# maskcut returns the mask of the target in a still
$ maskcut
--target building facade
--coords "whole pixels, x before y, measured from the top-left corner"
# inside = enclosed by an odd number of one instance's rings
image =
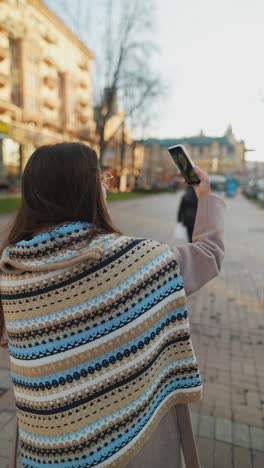
[[[222,137],[213,137],[205,136],[202,131],[198,136],[176,139],[148,139],[137,143],[142,149],[144,153],[144,161],[140,175],[141,185],[148,187],[156,186],[163,187],[167,187],[172,184],[175,177],[175,166],[167,150],[171,146],[179,144],[184,144],[196,164],[210,174],[220,174],[225,175],[231,173],[239,177],[244,175],[246,170],[245,165],[245,145],[244,141],[237,141],[230,125],[225,133]]]
[[[92,53],[65,25],[41,0],[0,0],[0,179],[14,179],[20,176],[28,158],[35,148],[44,144],[54,143],[64,141],[83,141],[92,145],[96,144],[92,99],[91,64],[94,58]]]

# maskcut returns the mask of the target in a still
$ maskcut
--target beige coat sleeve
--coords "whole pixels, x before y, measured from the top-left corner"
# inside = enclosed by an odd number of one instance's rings
[[[224,254],[224,219],[225,201],[215,194],[212,194],[199,200],[193,236],[193,242],[173,247],[172,249],[176,257],[184,283],[186,294],[190,295],[199,289],[213,278],[219,274]]]

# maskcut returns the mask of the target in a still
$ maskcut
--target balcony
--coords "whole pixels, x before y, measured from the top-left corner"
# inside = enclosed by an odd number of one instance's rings
[[[90,87],[85,87],[87,88],[81,88],[77,89],[76,95],[76,99],[78,103],[82,103],[78,105],[85,106],[90,105],[90,104],[92,101],[92,91]]]
[[[78,133],[78,137],[83,140],[89,140],[90,142],[92,141],[96,143],[97,136],[95,132],[95,128],[93,124],[93,122],[89,122],[88,124],[79,129]]]
[[[42,33],[43,40],[44,39],[47,43],[52,44],[56,44],[57,42],[57,38],[56,33],[55,35],[52,31],[46,30]]]
[[[22,119],[24,123],[34,123],[38,125],[41,123],[41,117],[39,112],[33,112],[28,110],[24,110],[22,115]]]
[[[9,77],[5,74],[1,72],[0,73],[0,89],[4,87],[8,86],[8,85],[10,81]]]
[[[43,79],[47,77],[55,79],[59,78],[58,77],[58,73],[56,68],[48,66],[48,64],[44,61],[43,60],[41,64],[40,62],[40,68],[39,66],[40,71],[40,75]]]
[[[84,125],[84,124],[88,124],[87,123],[90,119],[90,117],[89,116],[84,114],[80,114],[79,118],[80,122]]]
[[[50,53],[46,52],[45,56],[43,58],[43,62],[47,64],[48,66],[53,68],[57,68],[57,64],[55,58]]]
[[[85,107],[89,104],[89,97],[84,94],[79,94],[79,96],[77,96],[77,106],[78,110],[80,110]]]
[[[19,121],[21,120],[22,109],[17,106],[11,103],[9,99],[9,101],[5,101],[5,100],[0,98],[0,115],[3,114],[10,116],[8,117],[14,120]]]
[[[44,88],[43,86],[42,91],[42,100],[43,106],[49,109],[53,110],[58,108],[60,104],[60,100],[59,99],[55,87],[54,89]]]
[[[71,121],[67,121],[65,125],[65,129],[67,133],[68,133],[72,136],[77,136],[78,131],[77,126],[77,122]]]
[[[78,116],[81,122],[82,123],[84,124],[88,122],[86,121],[92,120],[93,116],[93,112],[92,108],[88,107],[84,109],[82,109],[78,112]]]
[[[43,126],[56,130],[61,130],[62,126],[62,122],[61,124],[59,117],[58,119],[58,112],[54,110],[55,111],[50,111],[46,110],[43,114],[42,116],[42,120]]]
[[[9,31],[8,30],[7,26],[5,22],[6,18],[4,13],[3,15],[0,16],[0,31],[5,32]]]
[[[43,106],[51,110],[57,109],[59,105],[59,99],[55,99],[49,96],[44,96],[42,100]]]
[[[57,77],[53,76],[47,76],[49,75],[45,76],[44,75],[43,81],[44,85],[48,87],[50,90],[54,90],[58,85],[58,81]]]
[[[11,106],[10,101],[6,101],[5,99],[1,99],[0,97],[0,115],[3,114],[9,113],[11,109]]]
[[[87,61],[83,61],[78,64],[79,69],[86,72],[89,71],[89,63]]]
[[[87,79],[82,78],[79,82],[79,83],[80,88],[87,90],[85,89],[90,88],[90,84],[87,80]]]
[[[9,58],[9,49],[5,47],[0,47],[0,61],[7,60],[5,59]]]
[[[0,87],[0,99],[5,101],[10,102],[11,100],[11,91],[10,86],[6,86],[4,87]]]

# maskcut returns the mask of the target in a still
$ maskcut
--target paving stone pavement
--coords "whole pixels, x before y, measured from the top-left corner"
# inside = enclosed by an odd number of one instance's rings
[[[191,406],[193,424],[203,468],[264,468],[264,358],[263,346],[264,314],[264,212],[240,195],[236,199],[227,199],[226,224],[226,255],[221,275],[189,298],[189,305],[192,335],[198,360],[204,381],[204,400]],[[173,236],[175,221],[175,215],[181,193],[148,197],[131,201],[117,202],[110,204],[110,210],[116,223],[126,234],[154,238],[171,244],[175,243]],[[8,369],[8,359],[5,351],[0,350],[0,468],[7,468],[13,430],[14,405]]]

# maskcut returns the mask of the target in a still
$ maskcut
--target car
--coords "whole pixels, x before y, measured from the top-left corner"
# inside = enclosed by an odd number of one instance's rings
[[[258,179],[256,183],[256,198],[259,200],[264,201],[264,179]]]
[[[245,193],[248,198],[256,198],[257,196],[257,189],[256,180],[252,180],[254,179],[250,180],[249,180],[246,188],[245,189]]]
[[[216,174],[213,174],[209,175],[210,184],[211,184],[212,191],[221,192],[225,192],[226,177],[222,175]]]
[[[9,184],[6,180],[4,180],[0,179],[0,190],[9,190],[10,185]]]

